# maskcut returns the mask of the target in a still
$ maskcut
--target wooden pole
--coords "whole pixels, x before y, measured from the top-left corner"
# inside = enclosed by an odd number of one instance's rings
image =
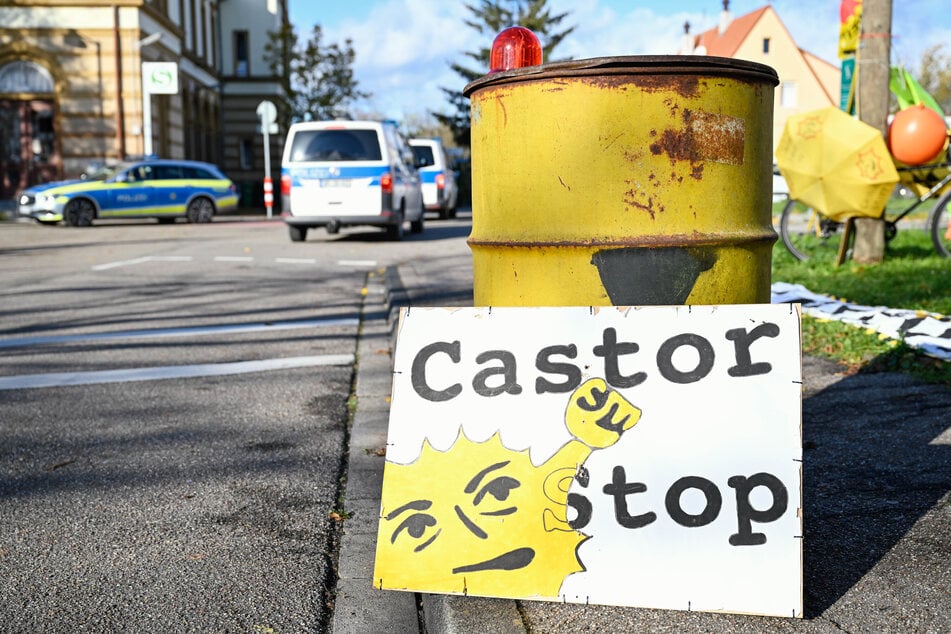
[[[857,57],[858,95],[857,111],[861,120],[879,130],[884,136],[887,131],[887,120],[889,108],[889,85],[892,0],[864,0],[862,4],[861,26]],[[858,218],[855,224],[855,241],[852,259],[861,263],[881,263],[884,258],[884,223],[881,219]]]

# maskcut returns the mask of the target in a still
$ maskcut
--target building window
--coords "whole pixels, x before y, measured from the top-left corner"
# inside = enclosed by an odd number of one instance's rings
[[[44,68],[30,61],[15,61],[0,67],[0,93],[54,93],[54,82],[49,72]]]
[[[762,50],[764,54],[768,54],[770,49],[770,38],[763,38],[762,43]]]
[[[795,82],[788,81],[782,83],[780,93],[780,103],[783,108],[797,108],[797,87]]]
[[[247,77],[249,74],[249,36],[248,31],[234,31],[234,72],[237,77]]]
[[[242,170],[252,170],[254,167],[254,153],[253,151],[254,143],[253,139],[246,138],[241,140],[240,147],[240,165]]]

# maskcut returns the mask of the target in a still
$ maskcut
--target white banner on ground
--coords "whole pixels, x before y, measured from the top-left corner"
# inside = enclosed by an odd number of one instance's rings
[[[951,317],[920,311],[854,304],[810,291],[802,285],[777,282],[771,285],[772,303],[801,303],[805,313],[813,317],[835,320],[870,329],[897,340],[903,340],[908,345],[936,358],[951,360]]]

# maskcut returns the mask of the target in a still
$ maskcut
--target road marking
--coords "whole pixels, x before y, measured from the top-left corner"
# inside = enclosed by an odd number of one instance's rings
[[[262,331],[349,326],[356,326],[360,323],[357,317],[349,318],[319,319],[294,321],[252,323],[160,329],[123,331],[69,335],[58,335],[25,337],[0,339],[0,349],[5,348],[78,342],[82,341],[145,338],[198,336],[216,334],[230,334]]]
[[[340,260],[336,263],[340,266],[356,266],[363,267],[361,266],[374,267],[377,265],[377,261],[371,260]]]
[[[195,260],[193,256],[145,256],[128,260],[108,262],[92,266],[92,270],[100,271],[152,262],[190,262]],[[351,267],[376,267],[379,263],[375,260],[339,260],[336,265]],[[275,257],[274,262],[282,264],[317,264],[317,258],[299,258]],[[255,258],[251,256],[214,256],[212,261],[223,262],[254,262]]]
[[[147,256],[128,260],[111,262],[93,266],[91,270],[103,270],[155,261],[174,262],[183,262],[192,261],[194,258],[190,256]]]
[[[36,374],[10,377],[0,377],[0,390],[56,387],[125,382],[231,375],[307,367],[352,365],[355,361],[354,355],[350,354],[282,358],[240,362],[159,367],[83,372]]]
[[[142,257],[131,260],[117,261],[93,266],[91,270],[103,270],[142,263],[149,261],[151,257]]]

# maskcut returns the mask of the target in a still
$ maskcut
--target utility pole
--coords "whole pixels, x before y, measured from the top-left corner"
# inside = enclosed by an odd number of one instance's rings
[[[889,108],[890,44],[891,40],[892,0],[863,0],[860,33],[857,56],[858,95],[857,110],[860,120],[878,129],[884,136],[887,132],[887,120]],[[852,259],[861,263],[881,263],[884,258],[884,223],[882,219],[858,218],[855,222],[855,240]]]

